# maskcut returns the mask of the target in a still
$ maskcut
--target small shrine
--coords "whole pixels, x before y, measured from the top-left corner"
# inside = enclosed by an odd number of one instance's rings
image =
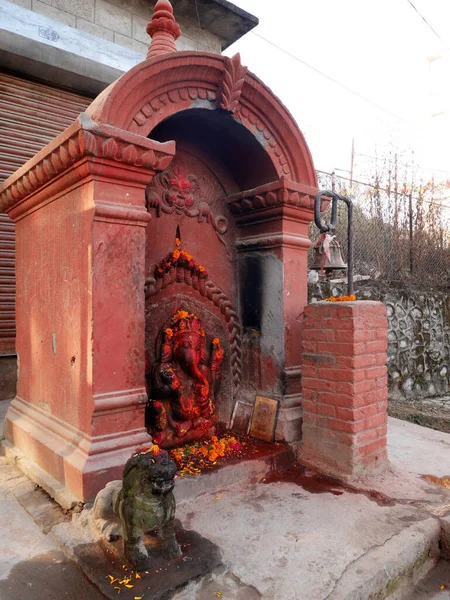
[[[180,33],[169,0],[158,0],[148,31],[152,39],[147,58],[109,86],[71,126],[6,181],[0,189],[0,207],[15,221],[17,236],[17,351],[20,370],[17,395],[8,412],[5,429],[7,451],[18,459],[23,469],[65,507],[91,498],[111,480],[120,478],[125,464],[136,448],[154,443],[166,449],[214,436],[220,429],[247,434],[257,398],[273,402],[273,427],[268,439],[290,442],[301,439],[302,314],[307,303],[307,256],[317,179],[310,153],[298,125],[277,97],[235,57],[193,51],[177,52],[175,42]],[[260,426],[268,414],[265,407],[261,412]]]

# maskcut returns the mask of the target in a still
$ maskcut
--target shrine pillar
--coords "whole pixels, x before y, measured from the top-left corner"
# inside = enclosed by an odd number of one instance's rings
[[[228,198],[230,210],[235,217],[240,233],[237,247],[241,257],[241,303],[243,307],[244,328],[254,329],[259,337],[259,355],[256,361],[250,361],[260,371],[260,377],[255,373],[246,373],[250,380],[259,380],[259,393],[278,399],[280,403],[275,434],[275,439],[291,442],[300,439],[302,414],[301,403],[301,366],[302,361],[301,344],[303,310],[308,303],[307,292],[308,249],[311,243],[308,234],[308,226],[313,218],[315,187],[291,181],[283,176],[280,180]]]
[[[159,143],[105,124],[96,124],[85,114],[5,182],[0,189],[0,208],[8,213],[16,224],[17,348],[19,371],[17,394],[8,411],[5,424],[5,448],[28,474],[65,508],[89,498],[109,481],[120,477],[124,464],[134,450],[152,441],[145,428],[144,411],[146,400],[144,354],[144,285],[145,229],[150,216],[145,207],[145,188],[156,172],[167,168],[175,152],[175,142]]]

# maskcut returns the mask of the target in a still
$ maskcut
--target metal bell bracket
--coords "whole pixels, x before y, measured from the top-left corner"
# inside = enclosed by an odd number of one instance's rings
[[[352,202],[348,197],[340,195],[335,192],[326,190],[321,190],[315,195],[314,210],[314,218],[315,224],[322,233],[333,233],[336,229],[338,209],[338,201],[340,200],[346,203],[348,215],[348,233],[347,238],[348,242],[347,253],[347,285],[348,295],[353,295],[354,291],[353,278],[353,206]],[[329,223],[323,223],[321,219],[321,201],[322,197],[327,197],[332,199],[331,219]]]

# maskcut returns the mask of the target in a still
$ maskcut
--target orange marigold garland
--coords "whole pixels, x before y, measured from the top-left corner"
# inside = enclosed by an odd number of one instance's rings
[[[192,255],[180,248],[181,242],[180,238],[176,238],[176,244],[177,248],[168,254],[161,262],[156,264],[155,273],[156,278],[163,277],[164,273],[168,272],[173,268],[181,267],[190,270],[192,274],[204,279],[208,278],[208,273],[204,267],[193,260]]]
[[[355,295],[351,295],[345,296],[339,296],[337,297],[331,296],[325,300],[328,302],[335,302],[352,301],[356,301],[357,299]]]

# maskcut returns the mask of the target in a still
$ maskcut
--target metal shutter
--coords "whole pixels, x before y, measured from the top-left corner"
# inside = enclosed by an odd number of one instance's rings
[[[74,121],[79,114],[91,103],[92,99],[55,88],[45,84],[31,82],[24,79],[0,72],[0,184]],[[7,215],[0,213],[0,355],[15,353],[15,286],[14,263],[15,257],[14,224]]]

